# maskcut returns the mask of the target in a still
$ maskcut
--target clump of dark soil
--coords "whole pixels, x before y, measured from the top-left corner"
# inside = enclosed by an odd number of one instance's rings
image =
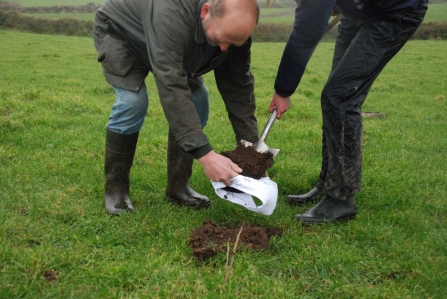
[[[243,144],[239,143],[235,150],[223,152],[220,154],[232,160],[236,164],[243,170],[241,175],[249,177],[256,179],[259,179],[264,176],[266,170],[272,166],[274,162],[273,159],[273,154],[269,152],[264,153],[260,153],[255,150],[253,146],[245,147]]]
[[[227,251],[227,243],[235,244],[237,236],[242,226],[234,227],[219,226],[208,218],[203,221],[203,225],[194,229],[190,235],[189,244],[193,250],[193,255],[200,261],[210,257],[216,256],[219,253],[223,253]],[[270,238],[273,236],[278,236],[282,233],[282,228],[274,227],[266,228],[249,225],[243,225],[242,231],[240,235],[238,245],[253,250],[264,250],[268,247]]]
[[[46,280],[50,282],[54,282],[58,280],[59,276],[59,274],[55,271],[51,269],[44,271],[43,275]]]

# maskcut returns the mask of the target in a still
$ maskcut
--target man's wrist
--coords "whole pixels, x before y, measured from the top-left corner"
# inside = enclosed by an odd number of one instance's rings
[[[293,93],[294,92],[286,91],[282,90],[276,86],[275,87],[274,89],[277,95],[278,94],[280,96],[285,98],[286,97],[290,97]]]

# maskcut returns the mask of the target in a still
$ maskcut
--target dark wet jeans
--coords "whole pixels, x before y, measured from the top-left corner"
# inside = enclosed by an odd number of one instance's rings
[[[317,186],[324,194],[339,199],[343,199],[360,191],[362,162],[362,119],[361,108],[374,81],[386,65],[401,49],[423,20],[427,7],[427,3],[420,3],[418,8],[414,9],[396,12],[364,20],[355,20],[343,18],[341,22],[335,48],[331,73],[321,94],[321,105],[323,120],[322,168]]]

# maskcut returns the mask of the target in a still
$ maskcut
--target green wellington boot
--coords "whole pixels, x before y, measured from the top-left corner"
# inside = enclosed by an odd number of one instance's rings
[[[129,198],[129,187],[130,189],[129,175],[132,165],[139,133],[129,134],[131,135],[118,134],[111,131],[107,130],[106,135],[105,169],[105,191],[104,196],[105,208],[108,213],[111,214],[117,215],[125,211],[133,211],[134,208]]]

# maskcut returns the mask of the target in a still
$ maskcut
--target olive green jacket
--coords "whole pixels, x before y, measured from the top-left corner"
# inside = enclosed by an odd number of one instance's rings
[[[95,45],[98,52],[98,60],[102,63],[104,75],[109,83],[115,86],[135,91],[139,90],[149,72],[153,73],[163,109],[174,137],[185,150],[192,153],[198,159],[213,149],[203,131],[192,101],[191,91],[188,82],[188,77],[193,78],[213,70],[218,89],[225,103],[229,118],[236,136],[236,141],[243,139],[253,142],[258,141],[258,130],[255,115],[254,79],[250,71],[251,45],[251,38],[243,45],[239,47],[232,46],[223,53],[219,47],[212,47],[208,43],[202,27],[200,12],[205,0],[109,0],[97,11],[94,26]]]

